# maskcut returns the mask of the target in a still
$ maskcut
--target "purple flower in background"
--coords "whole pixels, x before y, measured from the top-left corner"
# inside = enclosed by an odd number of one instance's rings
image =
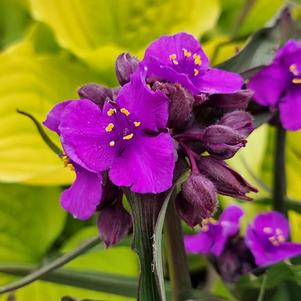
[[[283,215],[274,211],[272,212],[258,214],[252,223],[248,226],[245,240],[247,245],[255,258],[256,264],[259,266],[266,266],[289,258],[294,256],[301,255],[301,244],[287,242],[289,234],[289,223]]]
[[[296,130],[301,129],[301,46],[300,42],[293,40],[289,40],[277,53],[272,64],[264,68],[253,77],[248,84],[248,88],[252,89],[255,92],[254,99],[258,104],[269,107],[273,109],[277,108],[279,110],[281,123],[284,128],[290,130]]]
[[[212,94],[219,93],[230,93],[238,91],[241,88],[243,81],[240,75],[234,73],[212,68],[209,67],[209,61],[200,44],[192,35],[185,33],[179,33],[174,35],[161,37],[150,45],[146,50],[142,64],[147,70],[149,79],[168,81],[172,83],[179,83],[193,94],[204,93]]]
[[[221,255],[228,240],[232,237],[236,236],[239,232],[239,221],[243,214],[243,212],[241,208],[232,204],[231,206],[227,207],[221,215],[218,221],[212,219],[207,219],[203,220],[203,224],[201,232],[197,234],[188,236],[185,237],[185,247],[188,252],[193,253],[212,254],[216,256]]]

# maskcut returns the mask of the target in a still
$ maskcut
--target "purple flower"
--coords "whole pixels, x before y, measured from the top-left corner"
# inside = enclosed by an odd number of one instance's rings
[[[203,220],[203,224],[201,232],[197,234],[185,237],[185,247],[188,252],[192,253],[213,254],[217,256],[221,255],[228,240],[232,237],[236,236],[239,232],[239,221],[243,214],[242,208],[232,205],[227,207],[221,215],[218,221],[211,219],[207,219]]]
[[[97,174],[109,169],[109,178],[115,185],[130,187],[133,192],[144,193],[158,193],[167,190],[172,184],[173,171],[175,162],[173,138],[165,130],[168,118],[168,99],[164,94],[150,90],[145,84],[144,79],[140,73],[136,73],[132,78],[131,82],[122,87],[115,101],[106,101],[102,110],[95,103],[86,99],[64,102],[56,106],[49,114],[44,124],[49,128],[57,131],[60,135],[63,147],[70,160],[86,170]]]
[[[219,93],[232,93],[237,91],[241,88],[243,81],[241,77],[237,74],[209,67],[209,61],[200,44],[193,36],[186,33],[179,33],[174,35],[161,37],[150,45],[146,50],[142,63],[147,69],[149,78],[157,80],[166,81],[173,83],[179,83],[193,94],[204,93],[212,94]]]
[[[266,67],[256,74],[249,82],[248,87],[255,91],[254,99],[258,104],[269,107],[273,109],[276,108],[279,110],[281,123],[284,128],[290,130],[297,130],[301,128],[301,46],[300,42],[293,40],[289,40],[277,53],[272,64]]]
[[[252,223],[248,226],[245,240],[247,245],[255,258],[256,264],[259,266],[266,266],[301,254],[301,244],[287,242],[289,234],[289,223],[283,215],[274,211],[272,212],[258,214]]]

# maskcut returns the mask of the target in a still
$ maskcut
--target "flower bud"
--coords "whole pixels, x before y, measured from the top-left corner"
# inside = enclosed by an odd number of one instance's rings
[[[102,109],[103,106],[106,99],[113,99],[113,95],[112,90],[104,86],[98,84],[90,83],[92,84],[87,84],[82,86],[78,89],[78,93],[81,99],[88,99],[92,101],[96,104]]]
[[[158,81],[153,84],[152,90],[159,90],[166,95],[169,99],[169,112],[168,127],[171,128],[177,128],[177,129],[185,127],[185,126],[192,117],[192,111],[194,100],[193,95],[185,89],[185,88],[178,84],[166,83],[158,82]]]
[[[223,110],[223,111],[244,110],[246,109],[250,100],[254,93],[250,90],[238,90],[240,91],[234,93],[228,94],[215,94],[211,96],[210,95],[210,99],[206,104]]]
[[[177,201],[177,205],[178,211],[181,217],[192,227],[200,223],[204,219],[211,217],[214,213],[217,207],[217,198],[215,188],[212,182],[205,177],[199,174],[192,174],[182,186],[182,193]]]
[[[97,224],[99,230],[100,238],[103,239],[105,246],[108,247],[117,243],[129,232],[132,227],[132,220],[130,215],[123,206],[121,201],[114,202],[115,203],[101,209],[98,219]]]
[[[225,114],[220,120],[217,124],[227,126],[234,130],[238,131],[240,134],[245,136],[246,138],[254,129],[253,120],[252,116],[248,113],[244,111],[233,111],[233,112]]]
[[[200,172],[213,182],[218,193],[229,196],[245,200],[251,200],[246,194],[250,192],[257,192],[257,189],[252,186],[238,173],[232,169],[224,162],[211,157],[212,156],[200,156],[198,161],[198,165]]]
[[[132,56],[128,53],[121,53],[117,58],[115,63],[116,75],[120,85],[123,85],[129,82],[131,74],[135,71],[139,63],[139,61],[136,57]]]
[[[227,126],[221,125],[213,125],[206,128],[203,132],[201,139],[201,141],[208,152],[218,159],[228,159],[234,156],[234,155],[240,148],[245,146],[246,142],[245,136],[241,134],[237,131]]]

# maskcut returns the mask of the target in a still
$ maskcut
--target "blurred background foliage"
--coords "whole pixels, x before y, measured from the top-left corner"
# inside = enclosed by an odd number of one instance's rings
[[[235,54],[244,44],[252,33],[267,24],[287,1],[281,0],[192,0],[188,1],[182,0],[114,0],[0,0],[0,169],[0,265],[12,263],[38,265],[77,246],[85,239],[97,234],[94,220],[84,223],[73,219],[60,208],[59,197],[62,187],[72,182],[74,176],[71,171],[63,167],[61,160],[52,153],[41,139],[31,121],[16,112],[17,108],[31,113],[41,122],[54,103],[67,99],[77,99],[76,90],[82,83],[95,82],[115,86],[114,62],[117,55],[126,50],[141,58],[145,47],[153,40],[163,34],[187,31],[199,37],[213,64],[218,64]],[[259,211],[269,207],[268,202],[261,202],[270,198],[273,152],[273,129],[263,125],[251,135],[247,146],[230,163],[261,190],[255,197],[254,203],[242,204],[246,209],[245,223]],[[121,244],[105,251],[100,245],[66,266],[75,270],[99,271],[137,277],[138,269],[137,258],[130,248],[129,239]],[[39,281],[15,292],[15,296],[18,301],[38,300],[53,301],[64,295],[103,300],[134,300],[129,298]],[[295,202],[301,202],[301,132],[288,133],[287,155],[288,194]],[[301,220],[298,207],[290,212],[293,240],[301,241]],[[217,282],[213,287],[222,295],[226,297],[230,294]],[[190,258],[192,268],[205,265],[199,258]],[[0,285],[13,280],[11,276],[0,274]],[[301,20],[301,10],[296,6],[293,13],[296,20]],[[234,202],[229,198],[222,198],[222,205]],[[58,142],[54,134],[47,132],[53,139]],[[8,295],[3,295],[0,300],[8,300]],[[288,2],[301,3],[297,0]]]

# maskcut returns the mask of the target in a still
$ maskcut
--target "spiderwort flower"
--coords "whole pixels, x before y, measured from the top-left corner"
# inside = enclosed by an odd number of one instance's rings
[[[209,61],[200,44],[193,36],[186,33],[180,33],[170,36],[162,36],[151,44],[146,50],[142,64],[147,67],[149,80],[153,79],[158,80],[171,82],[180,84],[193,94],[204,93],[212,94],[217,93],[230,93],[238,91],[241,87],[243,83],[242,78],[237,74],[209,67]]]
[[[249,82],[248,87],[255,92],[254,97],[255,102],[263,106],[267,106],[274,110],[275,109],[279,109],[280,120],[284,128],[292,131],[301,129],[301,46],[301,42],[294,40],[289,40],[277,53],[272,63],[257,73]]]
[[[221,215],[218,221],[211,218],[203,220],[202,225],[202,229],[200,233],[194,235],[186,236],[185,239],[185,247],[188,252],[192,253],[213,254],[217,256],[221,255],[229,238],[236,236],[239,232],[239,221],[243,214],[243,212],[241,208],[232,204],[231,206],[227,207]]]
[[[301,244],[289,242],[287,242],[289,234],[289,223],[283,215],[277,212],[274,211],[266,213],[258,214],[253,221],[248,227],[245,239],[247,245],[255,258],[256,264],[259,266],[266,266],[289,258],[294,256],[301,255]]]

